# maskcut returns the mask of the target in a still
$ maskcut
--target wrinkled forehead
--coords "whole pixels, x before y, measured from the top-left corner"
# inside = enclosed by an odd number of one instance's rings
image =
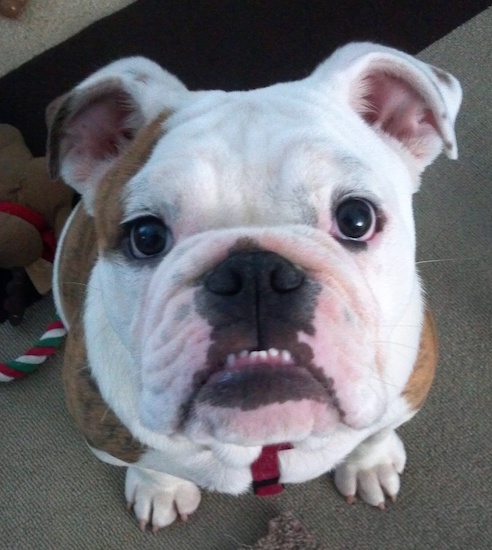
[[[170,221],[186,220],[188,231],[193,232],[204,226],[210,229],[220,226],[291,223],[316,224],[319,209],[330,204],[334,194],[360,193],[368,198],[377,197],[382,191],[370,163],[361,156],[354,135],[346,135],[344,125],[339,123],[336,111],[330,116],[329,107],[292,95],[272,94],[268,89],[242,93],[213,92],[205,94],[167,119],[164,124],[163,134],[155,145],[148,161],[128,184],[125,191],[125,202],[128,215],[132,216],[135,211],[154,209],[157,216],[163,212]]]

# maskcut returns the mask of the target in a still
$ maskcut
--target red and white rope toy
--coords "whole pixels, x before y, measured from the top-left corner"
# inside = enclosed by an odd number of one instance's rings
[[[4,363],[0,363],[0,382],[9,382],[16,379],[22,378],[33,372],[52,355],[56,352],[57,348],[61,345],[67,332],[60,319],[57,318],[47,326],[45,332],[35,344],[21,356],[14,360],[8,361]]]

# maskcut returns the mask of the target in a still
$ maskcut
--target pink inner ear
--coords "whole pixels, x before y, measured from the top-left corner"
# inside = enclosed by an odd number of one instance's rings
[[[437,124],[433,113],[427,106],[425,101],[412,86],[402,79],[384,72],[372,72],[364,78],[360,84],[362,95],[358,98],[356,108],[367,123],[394,137],[408,147],[415,156],[420,156],[426,153],[419,148],[414,146],[422,139],[437,133]]]
[[[67,144],[71,153],[86,160],[89,164],[117,156],[133,137],[133,131],[131,127],[131,116],[134,111],[130,97],[120,91],[95,98],[82,108],[68,123],[67,134],[68,140]]]

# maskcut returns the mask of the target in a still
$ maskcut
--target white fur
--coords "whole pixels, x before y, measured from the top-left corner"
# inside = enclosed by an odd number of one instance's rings
[[[393,430],[386,429],[365,441],[354,450],[335,471],[335,483],[340,493],[350,500],[358,493],[363,500],[374,506],[384,508],[385,494],[394,500],[400,488],[399,474],[403,472],[406,460],[406,454],[402,441]]]
[[[229,249],[245,237],[299,266],[322,287],[314,321],[316,334],[298,333],[298,339],[311,347],[315,363],[333,380],[345,417],[318,415],[314,407],[301,409],[308,419],[303,427],[285,431],[294,448],[279,453],[281,482],[299,483],[336,468],[337,487],[349,498],[357,492],[372,505],[381,505],[384,491],[395,497],[405,458],[403,446],[392,430],[415,414],[401,396],[417,356],[424,309],[420,282],[415,267],[415,233],[411,202],[422,170],[446,143],[448,157],[457,157],[453,125],[462,95],[456,80],[449,75],[448,86],[430,67],[400,52],[367,43],[342,48],[305,80],[247,92],[191,92],[154,64],[139,58],[124,59],[102,70],[78,87],[78,93],[114,76],[138,104],[146,124],[167,108],[174,112],[163,124],[163,134],[145,165],[126,183],[122,198],[125,222],[147,215],[159,216],[173,231],[173,248],[158,264],[146,265],[102,255],[93,269],[88,288],[84,319],[90,368],[103,397],[134,437],[151,449],[127,473],[127,500],[134,502],[138,519],[159,528],[175,519],[174,504],[183,515],[193,512],[199,501],[195,486],[237,494],[246,491],[251,483],[250,465],[259,455],[262,446],[246,432],[228,433],[228,410],[221,430],[214,425],[213,411],[188,420],[188,426],[178,428],[182,404],[189,399],[194,376],[205,367],[212,336],[210,326],[195,308],[194,295],[199,279],[225,258]],[[425,139],[407,146],[364,121],[354,104],[364,101],[364,76],[372,70],[390,71],[414,90],[409,97],[426,104],[436,117],[436,129],[425,127]],[[339,196],[349,193],[379,202],[386,219],[383,231],[360,254],[349,251],[333,239],[332,205]],[[86,206],[90,212],[101,170],[87,177]],[[62,174],[69,178],[77,171],[77,158],[62,159]],[[111,462],[112,458],[97,450],[98,457]],[[268,436],[282,439],[276,431]]]
[[[151,524],[154,532],[172,523],[179,515],[183,521],[187,520],[189,514],[193,513],[199,505],[201,497],[198,487],[190,482],[170,475],[131,466],[127,469],[125,485],[125,495],[128,505],[133,508],[135,514],[140,523],[140,527],[143,531],[147,524]]]

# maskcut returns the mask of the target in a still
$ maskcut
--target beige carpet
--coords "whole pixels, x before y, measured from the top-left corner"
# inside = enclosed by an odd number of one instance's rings
[[[0,17],[0,76],[19,66],[36,55],[61,42],[78,32],[93,22],[122,8],[134,2],[134,0],[28,0],[25,10],[19,20]]]
[[[440,331],[441,355],[437,380],[424,411],[400,430],[408,450],[408,467],[403,479],[399,502],[384,513],[364,505],[347,506],[334,490],[328,475],[300,486],[289,486],[281,496],[263,500],[251,495],[236,497],[206,493],[199,509],[186,525],[176,524],[156,536],[138,531],[132,515],[125,511],[123,493],[123,471],[98,462],[87,449],[65,412],[59,377],[60,355],[23,381],[0,385],[0,409],[3,419],[0,429],[0,550],[171,549],[228,550],[251,547],[268,531],[268,521],[282,513],[291,512],[325,548],[332,550],[428,549],[489,550],[492,539],[491,470],[492,350],[492,170],[490,136],[492,121],[490,76],[492,72],[492,7],[423,52],[420,57],[453,72],[464,85],[464,102],[457,129],[460,152],[458,163],[442,159],[427,172],[422,189],[415,203],[419,240],[421,271]],[[31,308],[22,327],[0,326],[0,350],[4,358],[17,356],[33,342],[53,312],[49,298]]]

